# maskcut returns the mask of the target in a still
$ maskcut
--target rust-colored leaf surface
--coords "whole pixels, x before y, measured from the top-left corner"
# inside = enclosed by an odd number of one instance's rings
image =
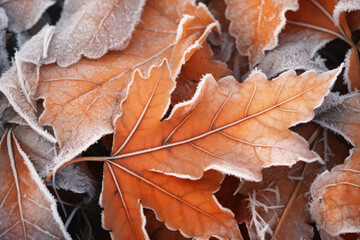
[[[0,172],[1,176],[0,181],[0,239],[70,239],[70,236],[67,234],[56,209],[56,205],[55,201],[36,172],[30,161],[21,149],[19,144],[10,129],[2,139],[0,147]]]
[[[113,121],[120,112],[120,103],[126,95],[127,87],[132,78],[135,69],[139,69],[146,76],[151,66],[160,64],[163,58],[167,58],[171,71],[171,77],[176,78],[181,67],[199,47],[216,23],[204,5],[195,6],[191,1],[181,1],[175,2],[163,0],[161,1],[147,1],[143,11],[141,22],[133,33],[131,42],[125,50],[116,52],[111,52],[97,60],[82,59],[77,63],[66,68],[62,68],[54,64],[37,67],[21,64],[22,59],[18,59],[21,68],[9,72],[6,77],[7,84],[4,84],[1,88],[15,108],[32,126],[37,126],[38,111],[34,107],[36,103],[34,99],[43,97],[45,110],[40,119],[41,124],[54,126],[56,137],[62,149],[59,159],[69,160],[87,148],[102,136],[113,132]],[[49,41],[46,28],[43,34],[46,36],[39,39],[33,38],[35,43],[41,39],[45,44]],[[39,71],[39,76],[33,76]]]
[[[168,118],[160,122],[168,107],[169,103],[168,97],[174,87],[175,83],[168,80],[160,81],[159,74],[152,76],[144,81],[134,80],[130,88],[126,99],[122,105],[123,115],[117,119],[113,148],[113,158],[118,159],[123,163],[125,158],[135,162],[141,161],[143,167],[169,173],[195,178],[201,177],[204,170],[211,168],[253,180],[261,180],[261,171],[263,167],[274,165],[293,165],[297,160],[313,161],[319,157],[308,149],[306,141],[290,131],[289,127],[301,121],[309,121],[313,116],[313,108],[319,105],[340,70],[336,69],[320,75],[313,72],[308,72],[298,77],[292,70],[269,82],[262,73],[255,73],[242,84],[235,81],[233,77],[225,77],[217,83],[211,75],[206,75],[202,80],[192,100],[176,105]],[[161,71],[167,74],[164,65]]]
[[[360,226],[360,180],[359,176],[360,170],[360,152],[359,148],[360,144],[360,113],[360,95],[358,93],[343,97],[343,103],[338,105],[319,116],[317,119],[320,123],[341,134],[351,142],[356,147],[350,152],[350,156],[346,159],[344,164],[334,167],[330,172],[326,171],[317,177],[311,187],[311,193],[313,200],[311,207],[311,212],[319,227],[325,229],[331,236],[336,236],[342,233],[359,232]]]
[[[17,33],[24,31],[33,27],[40,18],[47,8],[56,2],[52,0],[12,0],[10,1],[1,1],[0,6],[4,8],[9,19],[9,23],[8,27],[10,31]]]
[[[159,219],[172,229],[179,229],[188,236],[203,237],[220,234],[226,238],[238,238],[238,231],[223,211],[216,220],[209,218],[199,207],[201,219],[215,225],[210,229],[204,228],[207,224],[198,232],[191,229],[192,222],[185,222],[172,215],[165,215],[166,210],[158,208],[154,196],[148,200],[145,193],[158,192],[166,199],[156,201],[168,203],[167,198],[181,198],[182,194],[177,193],[187,182],[192,186],[196,186],[189,180],[184,180],[148,171],[150,170],[165,173],[172,176],[203,180],[206,169],[215,169],[251,180],[260,180],[262,167],[274,165],[293,165],[297,160],[313,161],[318,158],[317,154],[309,150],[306,141],[287,129],[299,121],[307,121],[313,117],[313,108],[320,104],[340,70],[334,70],[321,75],[312,72],[308,72],[299,77],[290,71],[269,82],[262,73],[255,73],[243,84],[237,83],[232,76],[216,81],[211,75],[207,75],[202,79],[192,100],[176,105],[168,118],[161,121],[170,103],[170,95],[176,84],[172,81],[166,60],[161,67],[153,69],[147,79],[143,79],[139,72],[136,73],[121,108],[123,114],[117,119],[112,154],[105,166],[103,189],[101,204],[104,208],[104,226],[117,236],[140,236],[142,232],[140,204],[144,201],[144,206],[154,209]],[[142,193],[133,194],[133,201],[127,200],[127,191]],[[122,218],[124,225],[120,227],[118,223]],[[114,215],[114,209],[119,209],[119,214]],[[175,209],[168,206],[172,213]],[[216,188],[214,187],[208,194],[212,193]],[[227,234],[223,233],[223,229],[227,229]],[[165,181],[167,186],[161,186]],[[194,201],[193,206],[199,206]],[[209,118],[202,118],[205,114]],[[155,202],[145,203],[150,200]],[[127,231],[121,231],[126,227]]]
[[[295,11],[298,7],[297,0],[288,0],[284,1],[268,0],[263,1],[259,0],[226,0],[227,7],[226,16],[231,21],[229,31],[236,39],[236,44],[239,51],[242,55],[249,56],[249,63],[252,68],[261,60],[264,55],[265,50],[270,50],[277,46],[279,33],[285,24],[285,12],[289,10]]]
[[[149,209],[144,209],[144,214],[146,218],[146,230],[148,234],[150,239],[155,240],[164,240],[162,239],[171,240],[183,240],[190,239],[185,237],[178,231],[174,231],[167,228],[163,223],[156,219],[154,212]]]
[[[354,57],[354,52],[358,51],[355,43],[352,38],[352,33],[357,28],[354,22],[358,22],[358,14],[350,13],[360,9],[360,1],[351,1],[344,0],[340,1],[330,0],[301,0],[299,2],[300,8],[295,12],[290,11],[286,13],[287,25],[283,32],[287,34],[295,34],[304,31],[312,31],[316,37],[312,37],[311,41],[313,42],[313,54],[328,42],[334,39],[339,38],[346,42],[351,48],[347,54],[346,69],[345,77],[350,89],[360,88],[360,82],[358,79],[360,69],[359,60]]]

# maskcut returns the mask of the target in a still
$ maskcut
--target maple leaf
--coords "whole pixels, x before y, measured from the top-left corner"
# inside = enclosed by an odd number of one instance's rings
[[[303,31],[310,31],[313,33],[312,42],[312,50],[313,54],[323,46],[330,41],[337,38],[341,39],[348,44],[351,48],[346,55],[345,62],[345,76],[349,89],[360,88],[360,81],[358,81],[360,75],[359,48],[353,40],[351,34],[356,28],[353,22],[358,21],[357,16],[359,14],[349,14],[350,11],[360,11],[360,1],[344,0],[340,1],[330,0],[302,0],[298,2],[300,6],[297,12],[287,12],[286,14],[287,24],[283,32],[287,34],[299,34]]]
[[[0,238],[5,239],[26,239],[30,238],[39,239],[70,239],[69,235],[66,231],[57,212],[55,201],[40,179],[30,161],[20,147],[10,128],[3,137],[0,147],[1,176],[0,185],[0,197],[1,201],[0,206]]]
[[[62,150],[58,158],[68,160],[80,153],[92,144],[102,136],[113,132],[113,121],[120,112],[120,103],[126,95],[126,87],[131,80],[135,69],[139,69],[142,73],[146,75],[151,66],[160,64],[163,58],[169,59],[172,77],[176,78],[181,67],[191,56],[206,38],[212,28],[216,27],[216,23],[203,4],[196,6],[190,1],[182,1],[170,4],[167,0],[161,1],[147,1],[143,11],[141,22],[134,32],[129,46],[124,51],[111,52],[97,60],[82,59],[77,63],[66,68],[62,68],[54,64],[39,66],[33,65],[41,61],[42,56],[48,54],[42,47],[42,53],[31,56],[32,44],[48,45],[51,29],[43,29],[42,34],[31,39],[32,43],[27,43],[28,47],[24,46],[26,54],[20,52],[18,57],[20,67],[11,69],[6,75],[0,87],[16,110],[22,117],[28,121],[29,125],[45,136],[51,139],[50,135],[43,132],[39,123],[34,99],[43,98],[45,109],[40,119],[41,124],[54,126],[56,136]],[[21,78],[26,76],[26,81]],[[34,64],[28,64],[23,62],[29,62]]]
[[[78,61],[83,56],[90,58],[98,58],[102,56],[110,50],[122,50],[126,48],[129,43],[132,34],[140,19],[145,0],[116,0],[118,1],[108,0],[99,1],[93,0],[67,0],[64,4],[62,15],[54,30],[48,49],[48,54],[43,61],[47,63],[52,63],[56,61],[59,66],[66,67]]]
[[[140,236],[142,226],[140,205],[144,200],[144,206],[154,209],[160,219],[173,229],[179,229],[187,235],[196,236],[209,236],[213,234],[206,231],[197,234],[187,229],[189,222],[185,226],[179,225],[178,219],[173,216],[162,216],[166,211],[158,206],[157,201],[170,201],[168,200],[157,200],[144,194],[153,190],[173,199],[180,193],[168,194],[172,191],[178,191],[177,182],[183,180],[148,171],[149,170],[161,172],[178,177],[201,178],[206,169],[216,169],[252,180],[260,180],[262,167],[274,165],[293,165],[297,160],[314,161],[319,157],[309,149],[306,141],[287,129],[293,124],[311,119],[313,114],[312,109],[320,104],[340,70],[334,70],[321,75],[309,71],[298,78],[291,70],[272,81],[268,81],[262,74],[256,73],[243,84],[239,84],[231,77],[223,78],[217,83],[211,75],[206,75],[202,80],[192,100],[176,105],[168,118],[160,123],[170,103],[170,95],[175,87],[166,61],[158,68],[154,67],[145,81],[137,70],[121,108],[123,114],[117,119],[112,154],[105,164],[103,189],[101,203],[104,208],[104,226],[120,237],[119,220],[114,220],[113,211],[117,208],[124,224],[122,234],[133,234]],[[173,182],[170,188],[162,189],[163,182]],[[212,227],[216,234],[224,226]],[[135,193],[130,196],[126,193],[130,191]],[[114,192],[119,198],[114,199]],[[233,230],[228,233],[235,234]],[[209,118],[203,118],[204,114]],[[177,197],[176,201],[182,200]],[[155,186],[160,186],[160,190]]]
[[[205,173],[201,179],[196,181],[178,178],[150,171],[143,167],[142,160],[134,162],[129,158],[119,161],[107,161],[104,167],[103,188],[100,203],[104,209],[103,216],[103,223],[105,228],[110,230],[114,237],[121,239],[144,239],[146,233],[144,229],[145,222],[142,216],[142,207],[154,209],[159,219],[172,229],[178,229],[187,236],[203,238],[208,238],[212,235],[230,239],[241,239],[236,222],[231,212],[222,208],[211,195],[218,189],[223,178],[222,174],[212,171]],[[130,109],[133,101],[145,103],[148,109],[153,109],[149,114],[157,116],[156,104],[160,106],[163,114],[165,110],[162,105],[168,106],[170,102],[170,95],[175,86],[175,82],[171,81],[171,77],[168,65],[166,61],[158,68],[153,68],[145,81],[138,71],[135,74],[126,101],[122,104],[123,116],[134,118],[138,117],[136,109]],[[120,139],[119,135],[123,130],[117,126],[117,133],[115,138]],[[150,96],[151,101],[147,104],[143,101]],[[118,148],[116,140],[113,149],[114,153]],[[151,116],[143,116],[147,119]],[[140,87],[139,84],[146,84]]]
[[[313,200],[311,207],[311,212],[319,227],[325,229],[331,236],[336,236],[342,233],[353,232],[359,232],[360,226],[360,206],[358,200],[360,195],[359,166],[360,152],[359,148],[360,144],[359,129],[360,117],[360,94],[356,93],[341,97],[342,103],[334,106],[321,114],[317,118],[317,122],[339,133],[356,147],[351,152],[349,157],[345,160],[344,164],[335,167],[330,171],[326,171],[317,177],[311,187],[311,193]]]
[[[18,33],[31,28],[38,21],[45,10],[56,2],[52,0],[14,0],[12,1],[3,1],[0,3],[0,7],[4,8],[9,19],[8,29],[13,32]]]
[[[122,116],[117,119],[113,147],[113,155],[115,159],[120,159],[123,163],[125,158],[142,158],[141,163],[143,167],[173,174],[200,178],[204,169],[213,168],[245,178],[255,180],[261,180],[261,169],[266,166],[277,165],[291,165],[300,159],[310,161],[314,160],[319,156],[308,150],[307,142],[287,129],[291,126],[301,121],[309,121],[313,115],[312,109],[320,104],[324,96],[339,72],[338,69],[319,75],[313,72],[308,72],[298,77],[293,71],[288,71],[270,82],[260,73],[254,73],[244,84],[239,84],[231,77],[225,77],[217,83],[211,75],[206,75],[202,80],[192,100],[176,105],[168,118],[160,122],[168,107],[167,95],[171,93],[175,83],[168,81],[166,90],[161,84],[155,75],[143,82],[137,81],[133,82],[134,87],[130,88],[126,99],[122,105]],[[189,158],[198,160],[189,161]],[[150,142],[147,136],[151,136]]]
[[[231,21],[229,33],[236,38],[236,45],[241,55],[249,56],[249,62],[251,69],[261,60],[264,55],[265,50],[270,50],[277,46],[279,33],[285,24],[285,11],[292,10],[294,11],[298,9],[298,5],[297,0],[278,1],[274,0],[259,1],[245,0],[241,1],[237,0],[225,0],[227,5],[226,16]]]

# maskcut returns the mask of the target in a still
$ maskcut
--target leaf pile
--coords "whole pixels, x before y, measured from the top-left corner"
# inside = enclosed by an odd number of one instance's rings
[[[309,0],[263,1],[217,0],[195,2],[191,0],[74,0],[56,1],[46,0],[20,1],[0,2],[0,90],[1,134],[0,239],[211,239],[346,239],[360,235],[360,163],[360,96],[360,2],[356,0]]]

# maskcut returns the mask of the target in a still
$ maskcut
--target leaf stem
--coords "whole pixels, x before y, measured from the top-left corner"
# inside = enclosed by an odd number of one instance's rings
[[[276,237],[279,232],[287,214],[289,211],[296,197],[304,178],[305,173],[307,169],[308,163],[305,163],[301,174],[302,179],[298,181],[294,190],[288,202],[287,203],[285,208],[275,229],[273,235],[272,239],[276,239]],[[322,127],[318,127],[310,137],[308,141],[309,145],[313,144],[320,132],[321,128]],[[311,147],[314,148],[314,147],[315,146]]]

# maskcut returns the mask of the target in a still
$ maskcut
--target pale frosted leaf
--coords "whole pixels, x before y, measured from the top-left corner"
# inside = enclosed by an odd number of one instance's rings
[[[5,29],[8,25],[8,19],[6,15],[6,13],[4,9],[0,7],[0,75],[6,70],[9,68],[9,64],[8,55],[6,48],[6,31]]]
[[[56,203],[51,195],[36,172],[32,164],[25,154],[21,149],[19,144],[15,138],[9,130],[2,139],[0,148],[1,152],[0,163],[1,161],[0,197],[1,201],[0,206],[0,238],[5,239],[70,239],[70,235],[66,232],[56,209]]]
[[[15,63],[2,77],[0,83],[0,89],[6,96],[8,100],[16,112],[35,130],[41,135],[53,142],[57,140],[40,125],[38,118],[38,109],[36,106],[35,95],[38,84],[38,74],[39,68],[38,64],[40,64],[44,56],[47,52],[46,47],[54,28],[47,26],[40,32],[30,40],[24,44],[21,51],[18,52],[15,56]]]
[[[294,11],[298,9],[298,5],[297,0],[285,0],[281,1],[273,0],[226,0],[227,7],[226,16],[231,22],[229,31],[236,39],[236,44],[239,51],[242,55],[249,56],[250,67],[253,67],[263,58],[265,50],[270,50],[277,46],[278,42],[278,36],[281,30],[285,25],[285,12],[289,10]]]
[[[63,9],[61,17],[56,26],[55,32],[49,47],[48,61],[57,62],[59,66],[66,67],[78,61],[83,56],[90,58],[98,58],[102,56],[110,50],[122,50],[126,48],[129,43],[133,32],[140,19],[145,0],[104,0],[100,1],[96,0],[66,0]]]
[[[55,159],[59,151],[58,146],[44,138],[27,125],[19,126],[13,127],[13,133],[21,146],[22,149],[33,164],[36,170],[41,177],[44,178],[49,175],[56,165]],[[89,202],[94,199],[99,186],[97,182],[93,179],[89,170],[85,163],[80,163],[66,167],[56,174],[55,183],[54,187],[70,191],[81,194],[88,194],[84,202]]]
[[[283,72],[290,69],[307,71],[313,69],[317,72],[320,73],[328,70],[325,65],[323,60],[320,56],[316,56],[315,53],[317,50],[315,46],[323,46],[326,41],[319,34],[309,31],[305,30],[299,32],[295,34],[281,34],[279,38],[279,46],[272,50],[268,52],[259,64],[257,68],[261,70],[269,77],[274,77]]]
[[[4,8],[9,19],[9,24],[8,29],[13,32],[18,33],[31,28],[40,18],[43,13],[47,8],[56,2],[53,0],[4,0],[0,2],[0,6]]]
[[[360,89],[360,67],[359,50],[355,47],[351,47],[353,48],[349,49],[345,57],[345,71],[344,75],[345,77],[345,81],[347,84],[350,92],[353,88]]]

